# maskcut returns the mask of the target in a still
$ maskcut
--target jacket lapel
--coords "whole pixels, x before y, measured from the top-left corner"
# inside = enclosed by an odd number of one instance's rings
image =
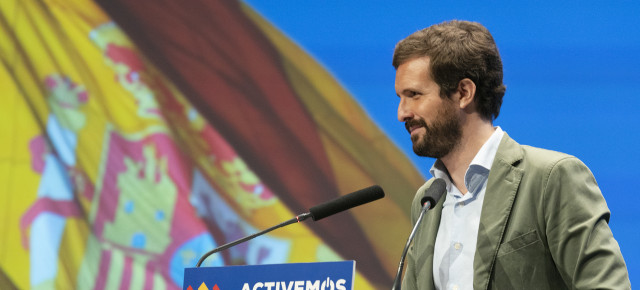
[[[495,261],[499,246],[501,243],[521,179],[525,171],[516,167],[523,157],[523,152],[519,144],[512,139],[505,133],[498,148],[489,176],[483,204],[479,227],[477,241],[477,247],[474,259],[474,289],[488,289],[490,278]]]

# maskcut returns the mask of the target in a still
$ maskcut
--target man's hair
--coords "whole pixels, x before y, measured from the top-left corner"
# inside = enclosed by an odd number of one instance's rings
[[[483,118],[492,120],[498,117],[506,87],[502,82],[503,76],[501,59],[493,37],[485,27],[475,22],[453,20],[434,25],[411,34],[396,45],[392,63],[396,69],[404,63],[414,58],[428,56],[430,60],[430,67],[431,77],[440,87],[442,97],[449,97],[457,88],[461,79],[468,78],[476,84],[476,91],[475,100],[477,109]]]

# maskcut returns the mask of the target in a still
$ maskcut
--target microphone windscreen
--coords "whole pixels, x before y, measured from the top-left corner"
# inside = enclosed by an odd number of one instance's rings
[[[380,186],[375,185],[351,193],[313,207],[309,210],[314,221],[319,220],[323,218],[349,209],[381,198],[385,196],[384,192]]]
[[[430,205],[429,209],[433,208],[438,201],[441,197],[446,191],[446,183],[444,179],[440,178],[436,178],[425,192],[420,202],[420,207],[424,206],[426,202],[430,202]]]

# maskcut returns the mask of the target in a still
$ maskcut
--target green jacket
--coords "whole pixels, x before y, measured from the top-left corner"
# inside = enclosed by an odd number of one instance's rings
[[[489,175],[481,216],[474,259],[474,289],[631,289],[626,266],[619,247],[608,225],[610,213],[591,171],[577,158],[561,153],[520,145],[505,134],[500,144]],[[445,196],[427,213],[408,253],[406,270],[402,290],[435,289],[433,277],[433,251]],[[430,179],[419,189],[412,206],[412,219],[414,224],[420,211],[418,200],[434,179]]]

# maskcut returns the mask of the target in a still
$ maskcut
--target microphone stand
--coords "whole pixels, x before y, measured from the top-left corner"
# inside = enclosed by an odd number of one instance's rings
[[[404,267],[405,259],[407,253],[410,245],[417,230],[426,212],[430,209],[431,205],[431,201],[427,201],[424,205],[418,218],[410,234],[403,251],[396,276],[393,285],[392,290],[401,290],[402,276],[402,272]]]
[[[262,235],[274,230],[297,222],[301,222],[312,216],[310,212],[304,213],[297,216],[289,220],[272,227],[245,237],[223,245],[212,250],[203,255],[199,260],[196,267],[200,267],[206,258],[213,254],[234,246]]]
[[[203,255],[197,263],[196,267],[200,267],[204,260],[211,255],[269,232],[274,230],[297,222],[301,222],[310,217],[315,221],[323,218],[378,199],[384,197],[384,192],[380,186],[375,185],[351,193],[313,207],[309,209],[309,212],[301,214],[287,221],[262,231],[251,235],[226,244],[212,250]]]

